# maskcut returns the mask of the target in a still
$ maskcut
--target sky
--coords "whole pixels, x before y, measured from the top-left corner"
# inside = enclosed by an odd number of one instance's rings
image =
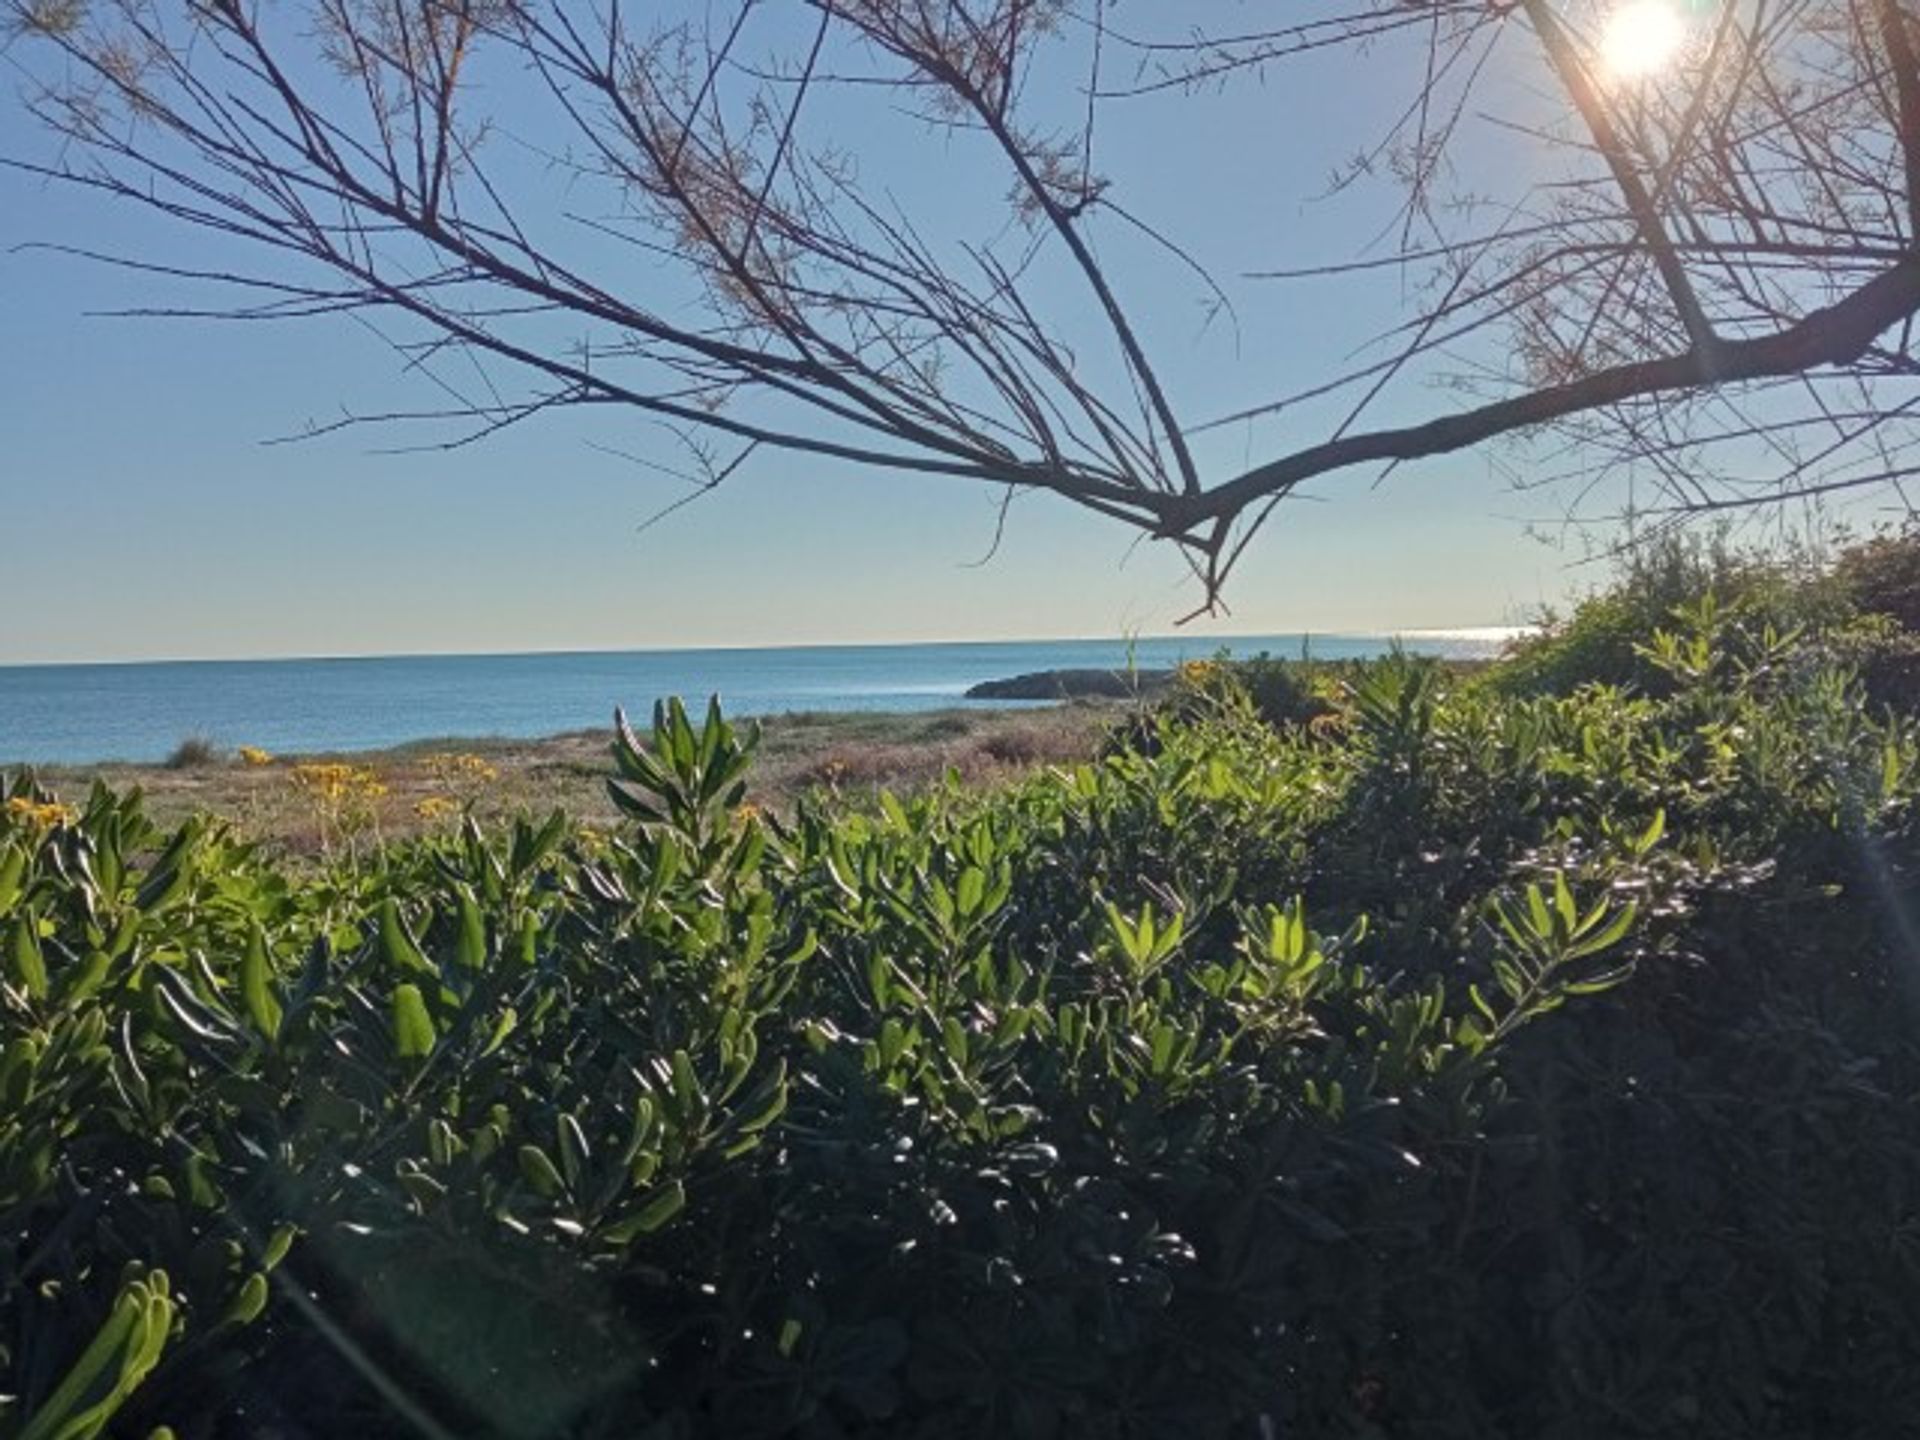
[[[341,414],[433,402],[369,328],[339,317],[274,325],[122,319],[96,312],[193,296],[34,245],[80,245],[166,261],[204,256],[206,242],[128,208],[17,173],[0,172],[0,519],[7,536],[0,574],[0,663],[251,656],[877,642],[1168,633],[1200,598],[1178,557],[1115,523],[1047,497],[1022,498],[990,559],[998,495],[963,482],[858,470],[810,459],[766,457],[657,525],[644,523],[681,490],[608,450],[644,447],[651,431],[639,418],[557,416],[461,451],[389,454],[406,436],[361,430],[293,444],[268,443]],[[1190,625],[1197,635],[1363,632],[1512,624],[1597,578],[1579,544],[1556,544],[1554,497],[1514,492],[1482,451],[1410,466],[1383,479],[1358,471],[1327,478],[1281,510],[1229,585],[1230,614]],[[1326,61],[1190,104],[1140,103],[1102,112],[1101,156],[1130,207],[1172,228],[1223,273],[1336,258],[1377,230],[1387,201],[1380,189],[1325,199],[1326,177],[1379,113],[1390,56]],[[1318,374],[1406,307],[1390,281],[1342,291],[1246,284],[1239,327],[1202,327],[1192,279],[1117,239],[1109,257],[1190,417],[1219,414]],[[968,160],[923,126],[905,122],[862,129],[863,163],[901,177],[920,213],[951,220]],[[1298,426],[1273,424],[1215,435],[1202,457],[1214,474],[1302,442]],[[10,94],[0,101],[0,154],[46,159],[53,149]],[[1434,413],[1448,397],[1414,387],[1391,418]],[[0,72],[10,93],[20,86],[17,55]],[[637,285],[664,283],[625,260]]]

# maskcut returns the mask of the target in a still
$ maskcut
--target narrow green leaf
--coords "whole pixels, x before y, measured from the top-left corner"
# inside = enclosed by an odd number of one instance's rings
[[[509,1006],[503,1010],[495,1026],[493,1033],[481,1054],[482,1058],[490,1056],[496,1052],[516,1028],[518,1021],[518,1013],[514,1007]]]
[[[9,972],[15,982],[23,988],[31,998],[44,999],[48,992],[48,979],[44,956],[39,937],[37,918],[30,908],[17,918],[12,928],[8,954]]]
[[[1576,996],[1586,996],[1601,993],[1618,985],[1631,977],[1635,967],[1629,963],[1579,981],[1565,985],[1565,993]]]
[[[556,1123],[557,1139],[561,1168],[569,1189],[576,1188],[592,1155],[587,1138],[576,1117],[569,1113],[563,1113]]]
[[[0,917],[4,917],[10,910],[22,891],[26,860],[26,854],[23,848],[9,844],[0,853]]]
[[[1543,940],[1552,937],[1552,922],[1546,902],[1538,885],[1530,883],[1525,891],[1531,925],[1535,936]]]
[[[272,1231],[261,1251],[260,1262],[263,1270],[270,1271],[277,1267],[285,1258],[298,1234],[298,1227],[290,1223],[283,1223]]]
[[[687,1112],[691,1112],[704,1097],[699,1085],[689,1057],[685,1050],[676,1050],[671,1057],[671,1081],[674,1095]]]
[[[1604,928],[1572,948],[1569,953],[1569,959],[1584,958],[1608,949],[1622,939],[1633,925],[1637,912],[1637,906],[1629,904],[1619,911]]]
[[[278,1038],[283,1018],[283,1008],[274,993],[264,932],[259,924],[251,925],[242,961],[240,980],[242,996],[246,1009],[255,1026],[267,1040],[272,1041]]]
[[[478,904],[470,892],[463,888],[459,891],[458,908],[459,932],[456,947],[456,960],[464,968],[477,971],[485,968],[487,951],[485,922]]]
[[[766,1098],[758,1107],[747,1112],[738,1123],[738,1129],[743,1133],[757,1133],[772,1125],[785,1111],[788,1101],[786,1082],[786,1064],[784,1060],[778,1061],[768,1081],[761,1082],[745,1104],[750,1105],[765,1091]]]
[[[1468,989],[1469,998],[1477,1010],[1486,1018],[1488,1022],[1497,1024],[1497,1017],[1491,1005],[1487,1000],[1477,984],[1469,984]]]
[[[157,1363],[171,1329],[174,1311],[164,1272],[154,1271],[144,1280],[134,1280],[123,1288],[109,1316],[81,1356],[44,1403],[17,1434],[16,1440],[88,1440],[101,1433],[117,1410]]]
[[[682,1182],[675,1180],[664,1187],[645,1205],[616,1221],[603,1232],[606,1239],[616,1244],[624,1244],[642,1234],[655,1232],[684,1210],[686,1196]]]
[[[1578,912],[1576,903],[1563,874],[1556,871],[1554,879],[1554,901],[1556,910],[1566,933],[1571,934],[1578,925]]]

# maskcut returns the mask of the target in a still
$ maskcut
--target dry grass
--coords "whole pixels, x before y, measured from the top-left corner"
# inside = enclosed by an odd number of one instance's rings
[[[293,783],[295,767],[345,761],[384,790],[347,801],[365,835],[394,838],[453,825],[465,804],[484,820],[561,808],[586,824],[613,824],[616,818],[605,793],[611,733],[596,729],[534,740],[431,740],[383,751],[344,755],[278,756],[259,764],[237,754],[189,766],[112,764],[41,768],[41,778],[65,798],[81,798],[96,777],[119,789],[142,788],[152,813],[165,825],[202,812],[228,820],[248,836],[306,853],[321,848],[323,823],[312,792]],[[950,769],[968,784],[1002,783],[1037,767],[1089,758],[1123,711],[1117,704],[1091,702],[1036,709],[955,710],[913,714],[801,713],[768,718],[753,778],[753,800],[782,809],[808,790],[824,789],[851,800],[867,799],[882,788],[906,793],[936,782]],[[447,762],[450,756],[476,757],[464,768]]]

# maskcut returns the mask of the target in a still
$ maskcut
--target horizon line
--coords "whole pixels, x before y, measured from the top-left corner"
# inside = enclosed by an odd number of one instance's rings
[[[0,660],[0,670],[126,667],[144,665],[214,665],[347,662],[388,660],[479,659],[805,651],[854,649],[951,648],[1002,645],[1046,645],[1198,639],[1221,642],[1257,639],[1425,639],[1494,640],[1510,638],[1537,627],[1525,623],[1310,630],[1263,630],[1204,636],[1180,633],[904,640],[814,641],[762,644],[740,642],[702,645],[589,646],[499,650],[442,650],[192,656],[127,657],[110,659]]]

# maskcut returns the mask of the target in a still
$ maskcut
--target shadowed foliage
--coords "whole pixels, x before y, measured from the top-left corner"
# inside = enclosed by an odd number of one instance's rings
[[[1317,713],[1264,721],[1224,667],[1191,673],[1144,745],[983,792],[951,785],[857,810],[811,798],[781,819],[741,803],[756,737],[670,704],[615,744],[615,833],[575,832],[564,818],[442,833],[291,871],[204,821],[165,834],[105,787],[70,809],[18,776],[0,808],[0,1359],[0,1434],[240,1435],[765,1436],[1784,1436],[1897,1434],[1920,1402],[1920,1280],[1914,885],[1920,738],[1906,715],[1876,712],[1831,659],[1697,596],[1642,645],[1664,685],[1523,698],[1404,656],[1308,677]]]

